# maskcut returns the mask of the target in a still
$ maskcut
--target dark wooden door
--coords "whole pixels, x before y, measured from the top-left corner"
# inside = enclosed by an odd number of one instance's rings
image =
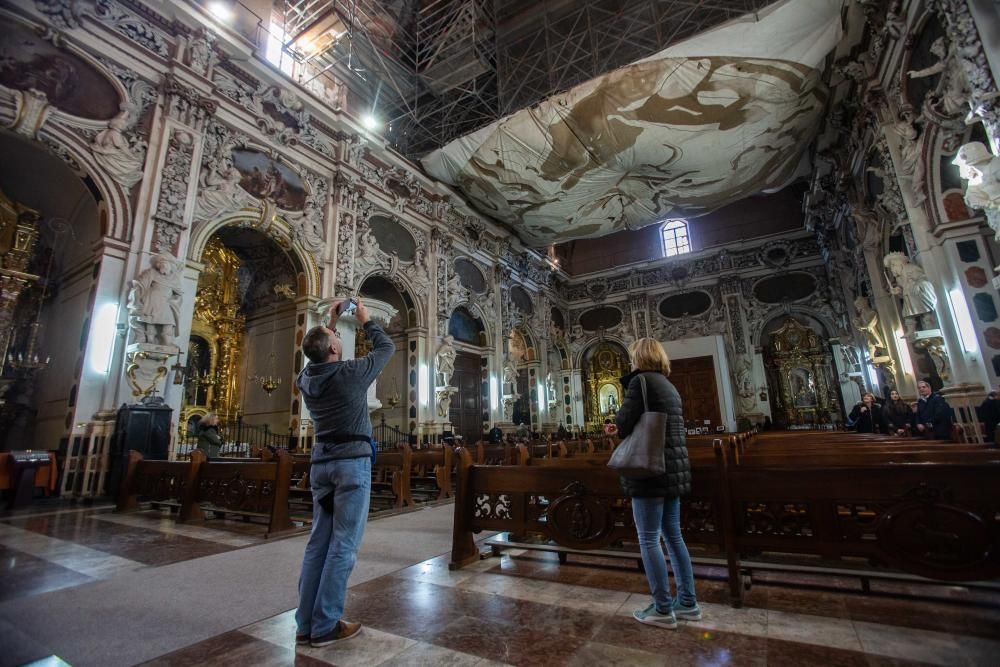
[[[458,352],[455,362],[455,371],[452,377],[452,383],[458,390],[452,399],[449,415],[449,419],[456,435],[461,435],[467,444],[475,443],[482,437],[482,381],[481,360],[480,356],[465,352]]]
[[[695,422],[694,426],[703,426],[704,420],[710,420],[712,429],[721,424],[720,413],[720,406],[716,384],[714,362],[711,356],[671,360],[671,373],[669,378],[681,395],[683,402],[683,415],[686,422]]]

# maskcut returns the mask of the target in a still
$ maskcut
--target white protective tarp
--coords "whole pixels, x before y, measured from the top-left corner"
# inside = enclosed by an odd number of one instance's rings
[[[587,82],[454,141],[421,160],[428,173],[458,188],[480,211],[513,226],[524,241],[536,247],[577,238],[601,236],[623,228],[637,228],[674,216],[693,217],[759,192],[783,186],[795,172],[802,153],[813,137],[827,97],[817,68],[839,39],[841,0],[785,0],[757,14],[738,19],[673,46],[660,53]]]

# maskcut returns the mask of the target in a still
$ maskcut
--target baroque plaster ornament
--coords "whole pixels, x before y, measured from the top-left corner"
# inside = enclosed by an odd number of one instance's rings
[[[859,295],[854,301],[857,316],[851,320],[854,325],[864,336],[870,356],[873,360],[887,355],[887,349],[879,327],[877,312],[871,308],[868,299]]]
[[[314,254],[321,252],[324,246],[323,232],[324,228],[324,216],[322,208],[315,197],[310,197],[305,204],[305,208],[301,215],[290,220],[292,227],[292,239]]]
[[[870,250],[877,250],[882,240],[882,228],[883,224],[880,218],[875,212],[868,208],[863,206],[855,206],[852,211],[852,216],[857,224],[858,234],[861,239],[863,248]]]
[[[912,205],[918,208],[926,199],[926,190],[924,182],[925,172],[921,154],[920,140],[920,132],[915,126],[910,112],[904,112],[894,126],[899,139],[900,171],[902,176],[910,179],[910,190],[912,198]]]
[[[437,401],[437,414],[439,418],[447,419],[449,417],[452,395],[457,392],[457,388],[449,386],[443,386],[438,389],[436,393]]]
[[[933,312],[937,304],[937,298],[932,284],[927,278],[923,269],[900,252],[892,252],[885,256],[883,262],[885,267],[895,279],[896,285],[890,287],[891,294],[903,296],[903,317],[911,317]]]
[[[430,280],[427,251],[425,244],[421,244],[416,248],[411,279],[416,286],[423,288],[423,291],[428,291]]]
[[[435,365],[438,383],[438,386],[449,386],[453,374],[455,369],[455,361],[457,354],[454,344],[454,337],[449,335],[444,336],[435,356]]]
[[[203,28],[199,28],[193,35],[188,44],[188,65],[199,74],[207,76],[210,68],[214,61],[214,54],[212,49],[214,38],[213,34]]]
[[[517,364],[517,360],[511,352],[508,352],[505,356],[504,362],[502,370],[503,374],[503,382],[505,386],[510,386],[512,393],[516,391],[516,382],[518,374]]]
[[[229,150],[223,150],[216,159],[208,161],[202,168],[199,180],[200,187],[197,197],[194,217],[198,220],[211,220],[227,212],[241,209],[250,202],[250,195],[238,185],[242,177],[239,171],[234,167]]]
[[[739,398],[739,405],[741,413],[750,413],[756,406],[756,393],[753,385],[752,362],[746,355],[740,355],[739,359],[736,365],[735,374],[737,394]]]
[[[94,137],[91,147],[95,160],[102,166],[115,181],[128,189],[142,179],[146,148],[145,141],[137,141],[133,147],[123,133],[128,124],[128,114],[125,112],[109,121],[108,126]]]
[[[46,93],[35,89],[30,89],[26,91],[18,90],[13,91],[17,105],[17,109],[13,123],[7,127],[15,132],[31,139],[36,139],[39,131],[45,122],[51,109]]]
[[[919,70],[908,70],[907,75],[911,78],[924,78],[941,74],[935,91],[927,103],[945,117],[964,116],[969,110],[969,93],[955,47],[946,43],[946,38],[942,36],[935,40],[930,47],[930,53],[938,58],[937,62],[926,68]]]
[[[967,180],[965,200],[969,207],[983,210],[996,239],[1000,241],[1000,157],[994,156],[982,142],[971,142],[961,146],[952,164],[959,166],[962,178]]]
[[[354,275],[356,281],[364,277],[372,270],[380,266],[381,251],[366,219],[359,217],[357,221],[357,249],[354,260]]]
[[[133,342],[172,346],[179,326],[179,316],[183,293],[180,281],[180,266],[169,256],[164,254],[154,255],[150,262],[150,267],[141,272],[132,282],[127,304],[130,328],[133,330]]]

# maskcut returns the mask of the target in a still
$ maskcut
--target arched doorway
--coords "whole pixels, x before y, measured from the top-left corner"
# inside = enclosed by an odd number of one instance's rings
[[[236,226],[226,226],[217,230],[205,244],[200,259],[204,267],[199,277],[187,350],[180,424],[186,436],[192,435],[194,425],[208,410],[218,413],[224,436],[233,442],[264,442],[252,428],[280,436],[287,435],[292,420],[292,388],[294,377],[296,310],[294,302],[301,272],[294,255],[287,252],[262,232]]]
[[[453,338],[456,350],[455,367],[450,383],[458,389],[451,400],[448,417],[454,433],[461,436],[466,443],[474,443],[482,437],[484,425],[489,423],[488,349],[488,336],[483,322],[464,306],[459,306],[452,313],[448,322],[448,335]]]
[[[0,132],[0,186],[5,214],[0,229],[0,254],[5,275],[23,263],[18,272],[32,278],[5,277],[5,292],[19,283],[17,299],[5,300],[0,351],[0,449],[55,449],[73,425],[82,376],[88,372],[106,377],[115,343],[117,306],[96,303],[95,286],[103,264],[94,257],[94,248],[100,246],[102,197],[92,182],[80,176],[40,146],[10,134]],[[19,229],[34,236],[26,243],[14,243]],[[99,313],[101,326],[97,331],[91,324]]]

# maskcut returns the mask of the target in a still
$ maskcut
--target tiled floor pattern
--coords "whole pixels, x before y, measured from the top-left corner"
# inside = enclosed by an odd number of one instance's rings
[[[363,636],[319,649],[294,647],[295,623],[291,611],[155,659],[151,664],[168,667],[199,664],[324,665],[607,665],[822,665],[827,666],[996,665],[1000,656],[1000,599],[991,607],[865,596],[851,592],[826,592],[774,586],[753,586],[742,609],[734,609],[725,602],[725,583],[701,579],[696,584],[706,618],[699,622],[682,623],[676,632],[643,625],[631,619],[631,611],[648,603],[644,575],[602,562],[559,565],[555,558],[536,553],[515,552],[454,572],[447,570],[447,556],[432,559],[350,589],[346,617],[364,623]]]
[[[188,560],[262,543],[266,527],[256,524],[224,520],[211,520],[200,526],[181,525],[167,514],[153,511],[124,515],[114,514],[110,507],[86,508],[69,508],[0,516],[0,601],[34,595],[111,577],[122,572]]]

